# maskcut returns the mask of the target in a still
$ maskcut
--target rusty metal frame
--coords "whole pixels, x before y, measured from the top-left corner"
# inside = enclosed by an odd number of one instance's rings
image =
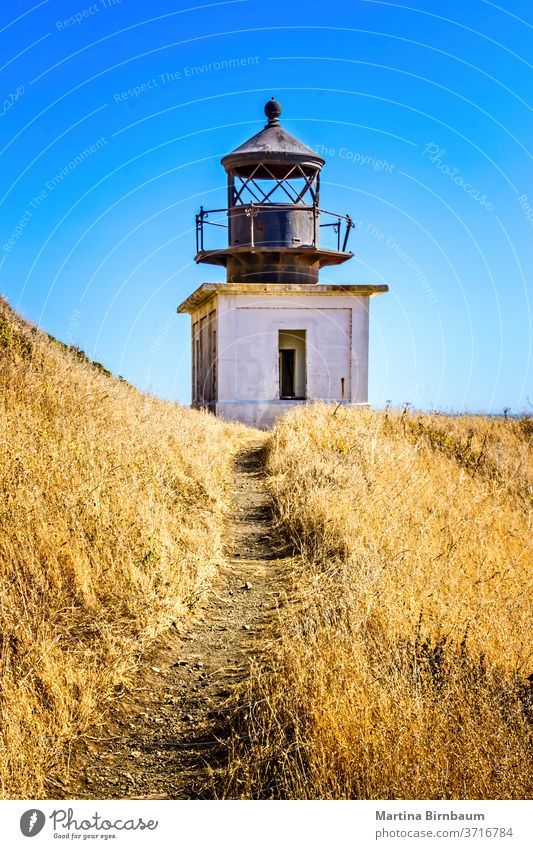
[[[212,226],[228,228],[227,223],[225,224],[208,220],[209,215],[222,212],[227,213],[228,209],[225,208],[206,210],[201,205],[199,213],[195,215],[196,227],[196,253],[204,251],[204,224],[208,224]]]
[[[322,209],[316,205],[312,206],[314,222],[313,247],[318,248],[318,228],[333,228],[337,236],[337,251],[345,253],[350,233],[355,227],[350,215],[343,215]],[[220,213],[228,213],[234,207],[205,210],[202,205],[199,212],[196,216],[196,254],[204,251],[204,224],[216,227],[228,228],[228,224],[208,220],[210,215]],[[250,220],[251,224],[251,237],[250,246],[254,246],[253,225],[253,219],[259,210],[253,203],[239,205]],[[320,213],[336,217],[336,221],[318,224]],[[269,210],[286,209],[283,204],[266,204]],[[345,222],[345,228],[341,246],[342,222]]]
[[[243,177],[234,173],[231,183],[233,206],[246,205],[242,200],[243,191],[248,190],[257,203],[268,203],[270,198],[279,187],[283,190],[293,205],[299,205],[308,191],[315,206],[318,200],[318,193],[319,177],[318,172],[307,175],[299,164],[294,164],[282,178],[277,178],[271,171],[265,163],[260,161],[248,177]],[[266,171],[275,184],[269,193],[265,192],[254,178],[259,169]],[[305,185],[300,192],[292,185],[290,177],[303,178]],[[243,184],[237,189],[234,180],[236,176]],[[251,187],[252,185],[262,197],[258,197]],[[285,187],[287,183],[290,187],[292,193]],[[316,192],[313,188],[316,183]],[[300,173],[292,175],[295,171]]]

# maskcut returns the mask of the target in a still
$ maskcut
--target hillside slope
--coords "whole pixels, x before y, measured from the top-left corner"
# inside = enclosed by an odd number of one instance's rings
[[[268,436],[145,396],[30,326],[0,299],[0,779],[3,798],[60,797],[70,788],[66,757],[70,742],[94,727],[114,696],[121,697],[120,754],[102,772],[102,760],[91,762],[92,785],[77,787],[80,793],[164,792],[185,795],[208,792],[195,770],[187,772],[194,740],[212,746],[213,766],[203,748],[197,752],[207,778],[217,769],[216,795],[243,798],[528,798],[532,795],[533,683],[531,624],[533,593],[531,524],[533,485],[532,421],[386,411],[378,413],[317,404],[303,407],[279,422]],[[157,635],[194,605],[224,562],[219,579],[187,645],[155,665],[137,704],[133,681],[136,664]],[[156,715],[172,740],[168,765],[159,746],[149,746],[128,785],[114,774],[129,742],[141,747],[149,735],[141,717]],[[178,736],[188,757],[172,756]]]
[[[44,797],[51,782],[56,792],[64,779],[64,745],[91,724],[111,693],[129,673],[146,644],[187,609],[190,601],[213,575],[221,558],[222,515],[232,454],[244,429],[219,423],[214,417],[143,396],[125,383],[108,376],[22,320],[0,298],[0,668],[1,708],[0,787],[3,798]]]
[[[233,792],[245,797],[414,799],[530,798],[532,793],[533,670],[531,633],[533,590],[531,529],[533,484],[532,420],[362,411],[319,405],[303,408],[278,423],[271,438],[268,464],[271,489],[279,519],[303,560],[293,593],[300,603],[283,611],[279,647],[270,672],[257,673],[243,711],[242,745],[233,763]]]

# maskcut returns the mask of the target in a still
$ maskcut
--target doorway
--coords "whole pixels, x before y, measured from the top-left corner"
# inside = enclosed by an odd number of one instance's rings
[[[304,400],[306,396],[306,330],[279,330],[279,398],[287,400]]]
[[[294,398],[296,393],[295,390],[294,370],[295,362],[295,349],[282,349],[280,352],[280,398]]]

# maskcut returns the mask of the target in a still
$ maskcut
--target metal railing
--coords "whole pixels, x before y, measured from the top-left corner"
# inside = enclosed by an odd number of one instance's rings
[[[349,215],[342,215],[325,210],[319,208],[318,212],[322,214],[332,216],[338,220],[333,222],[325,223],[318,225],[322,228],[333,228],[333,232],[337,234],[337,251],[345,252],[351,230],[355,228],[355,225]],[[345,222],[344,236],[342,238],[342,222]],[[341,237],[342,239],[342,249],[341,246]]]
[[[196,224],[196,253],[206,250],[204,242],[204,226],[219,227],[228,229],[228,216],[231,209],[242,209],[242,213],[250,220],[250,237],[249,246],[254,247],[254,218],[260,212],[291,209],[289,205],[266,204],[262,205],[250,204],[236,207],[205,210],[202,205],[195,218]],[[313,237],[311,247],[318,248],[318,230],[324,228],[332,228],[337,237],[336,242],[336,250],[345,253],[350,233],[355,226],[350,216],[331,212],[317,207],[311,207],[314,222],[313,231]],[[225,222],[209,220],[211,215],[225,214]],[[320,223],[320,215],[330,216],[336,220]],[[241,241],[239,247],[244,246]]]

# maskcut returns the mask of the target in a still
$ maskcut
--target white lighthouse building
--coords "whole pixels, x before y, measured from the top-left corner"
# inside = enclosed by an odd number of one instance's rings
[[[292,406],[320,400],[355,405],[368,402],[369,297],[389,290],[386,285],[325,285],[318,282],[320,267],[343,263],[354,255],[346,249],[352,223],[350,217],[330,213],[320,209],[320,172],[326,160],[285,131],[280,124],[281,106],[273,99],[264,106],[268,122],[264,129],[221,160],[228,177],[227,208],[200,211],[196,218],[197,248],[196,261],[223,266],[226,270],[226,282],[201,284],[177,309],[192,316],[192,406],[206,408],[223,418],[266,429]],[[206,245],[208,231],[218,235],[221,227],[227,230],[227,245],[212,249]],[[335,237],[335,248],[321,247],[320,232]]]

